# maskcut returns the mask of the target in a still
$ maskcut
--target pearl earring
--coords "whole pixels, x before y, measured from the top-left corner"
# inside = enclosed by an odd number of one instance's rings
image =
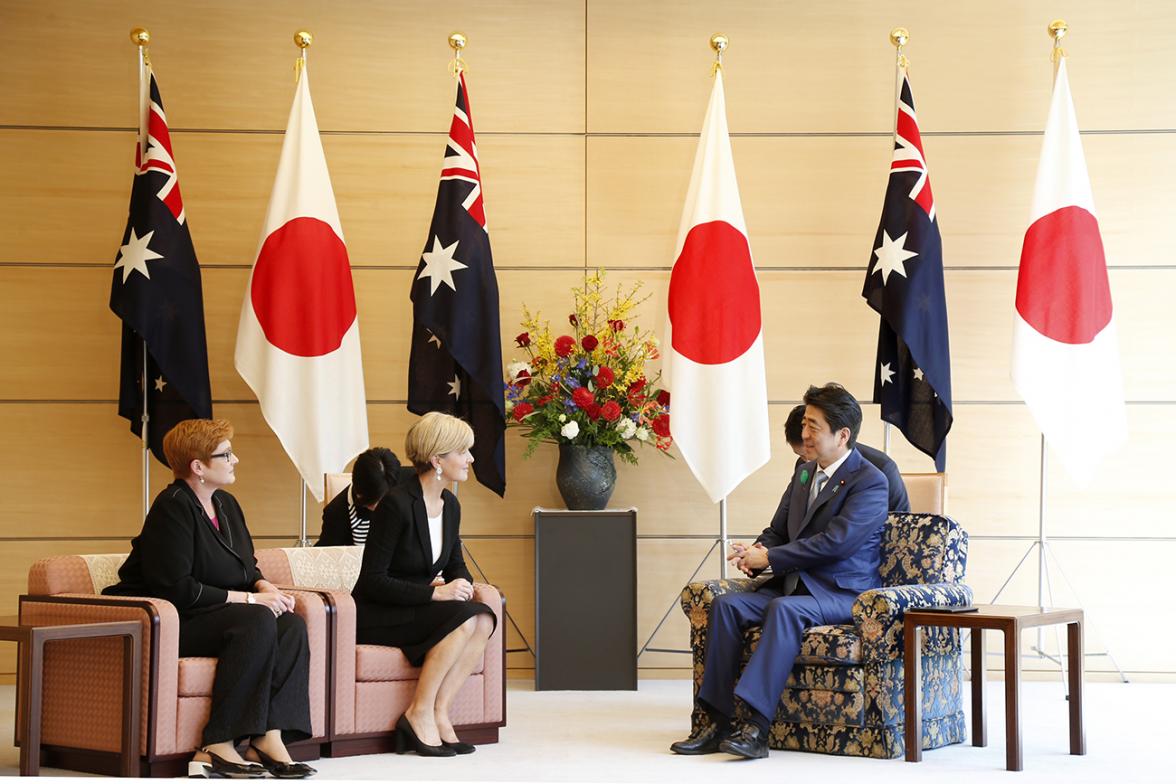
[[[201,476],[199,477],[199,481],[201,484],[205,484],[205,480],[203,476]]]
[[[441,466],[437,464],[436,469],[436,478],[439,482],[442,478],[443,471]]]

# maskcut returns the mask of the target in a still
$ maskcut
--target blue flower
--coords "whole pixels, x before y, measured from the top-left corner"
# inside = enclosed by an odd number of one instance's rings
[[[566,385],[571,389],[576,389],[581,387],[582,385],[579,381],[569,376],[566,380]]]

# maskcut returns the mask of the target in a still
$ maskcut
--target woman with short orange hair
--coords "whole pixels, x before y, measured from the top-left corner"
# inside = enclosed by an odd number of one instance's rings
[[[163,448],[176,480],[156,497],[128,558],[119,571],[119,583],[105,590],[107,594],[157,597],[175,604],[180,620],[179,656],[218,658],[209,719],[204,728],[201,747],[189,765],[189,776],[260,777],[266,773],[279,778],[304,778],[316,772],[309,765],[293,762],[284,743],[311,736],[308,685],[309,651],[305,623],[294,612],[294,598],[277,590],[258,570],[253,544],[238,502],[224,489],[234,482],[238,460],[231,447],[233,428],[226,420],[183,420],[164,436]],[[247,759],[238,754],[235,743],[248,737]]]

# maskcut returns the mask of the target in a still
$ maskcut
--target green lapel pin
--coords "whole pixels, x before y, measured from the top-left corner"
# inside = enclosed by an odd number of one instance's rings
[[[809,473],[808,469],[802,469],[801,477],[800,478],[801,484],[806,484],[809,479]]]

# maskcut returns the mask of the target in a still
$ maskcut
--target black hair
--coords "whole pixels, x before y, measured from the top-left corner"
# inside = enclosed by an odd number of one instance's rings
[[[843,428],[848,428],[850,432],[848,448],[855,447],[862,420],[862,411],[856,399],[840,384],[831,382],[821,387],[810,386],[803,399],[806,405],[815,407],[821,410],[833,433]]]
[[[380,501],[396,484],[401,462],[390,449],[383,447],[374,447],[362,453],[356,458],[352,471],[352,494],[355,505],[366,505]]]
[[[787,418],[784,426],[784,430],[786,442],[790,445],[795,445],[803,443],[803,423],[806,407],[804,404],[799,404],[791,410]]]

